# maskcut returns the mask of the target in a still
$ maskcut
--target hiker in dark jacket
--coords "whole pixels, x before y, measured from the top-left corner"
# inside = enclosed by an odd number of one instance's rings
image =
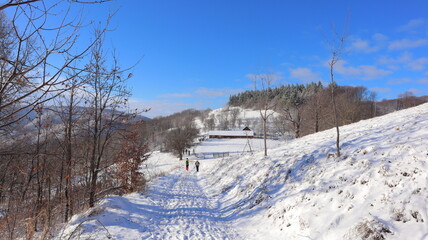
[[[187,172],[188,171],[189,165],[189,160],[190,159],[186,158],[186,163],[185,161],[186,167]]]
[[[199,166],[200,164],[198,160],[195,162],[196,169],[198,173],[199,171]]]

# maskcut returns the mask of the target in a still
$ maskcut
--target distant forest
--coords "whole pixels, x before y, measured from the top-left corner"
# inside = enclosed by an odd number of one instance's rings
[[[284,85],[274,88],[268,88],[264,90],[249,90],[230,96],[228,104],[231,107],[239,107],[253,109],[260,109],[259,104],[266,96],[273,110],[281,115],[273,118],[274,124],[278,127],[275,129],[283,134],[293,131],[295,138],[334,127],[332,116],[333,116],[331,104],[331,89],[332,85],[325,87],[319,82],[317,83]],[[415,106],[427,102],[427,97],[415,97],[410,91],[399,95],[397,99],[390,100],[376,101],[376,93],[362,86],[335,86],[335,97],[338,105],[339,121],[340,125],[344,125],[356,122],[361,120],[383,115],[395,111]]]

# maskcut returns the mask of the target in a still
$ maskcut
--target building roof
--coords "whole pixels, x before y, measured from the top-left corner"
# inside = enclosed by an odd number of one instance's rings
[[[254,132],[252,131],[209,131],[208,134],[210,136],[254,136]]]

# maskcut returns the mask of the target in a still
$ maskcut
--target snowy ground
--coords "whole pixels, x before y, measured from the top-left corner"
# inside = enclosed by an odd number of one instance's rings
[[[152,184],[150,190],[144,195],[136,193],[127,195],[123,197],[114,196],[103,200],[96,209],[88,212],[83,216],[73,219],[70,223],[75,228],[68,228],[63,234],[63,239],[73,234],[72,238],[89,239],[105,239],[109,238],[118,239],[240,239],[238,233],[228,223],[228,218],[219,213],[217,200],[206,194],[200,183],[200,178],[196,173],[184,172],[180,170],[175,170],[167,176],[160,178]],[[72,233],[80,223],[82,223],[76,232]]]
[[[151,182],[148,192],[143,195],[136,193],[121,197],[115,196],[102,200],[99,205],[83,214],[74,216],[62,233],[62,238],[81,239],[169,239],[428,239],[428,104],[350,125],[341,128],[342,157],[327,157],[334,152],[335,130],[330,130],[287,142],[271,142],[268,158],[262,155],[259,140],[254,139],[252,144],[257,154],[242,153],[246,140],[209,140],[196,147],[195,151],[201,162],[201,172],[197,173],[193,167],[195,156],[190,156],[192,167],[189,172],[184,170],[184,162],[168,154],[154,153],[144,169],[150,173]],[[229,157],[215,159],[210,153],[236,152]]]
[[[214,140],[210,139],[198,145],[195,149],[195,155],[185,156],[190,159],[191,165],[189,172],[185,170],[184,162],[168,153],[154,152],[148,161],[142,167],[146,177],[151,180],[148,190],[144,195],[137,193],[127,195],[123,197],[113,196],[102,200],[97,207],[88,211],[83,214],[74,216],[59,236],[63,239],[104,239],[108,238],[117,239],[243,239],[231,224],[233,219],[233,207],[229,211],[219,208],[218,196],[211,195],[207,185],[203,180],[208,178],[213,168],[217,168],[219,164],[226,164],[227,158],[214,158],[212,153],[227,152],[235,156],[251,154],[243,150],[247,148],[249,143],[254,151],[260,151],[263,147],[263,139],[236,139],[230,140],[218,139]],[[197,158],[201,163],[201,171],[197,173],[194,164]],[[267,145],[272,148],[282,142],[269,140]]]

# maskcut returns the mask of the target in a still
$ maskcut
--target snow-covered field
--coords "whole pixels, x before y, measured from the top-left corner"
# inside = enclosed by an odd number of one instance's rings
[[[341,132],[342,157],[327,157],[335,151],[335,133],[334,129],[286,142],[270,142],[269,156],[264,158],[259,139],[253,139],[252,146],[256,153],[252,155],[243,151],[247,140],[209,140],[196,147],[195,152],[201,163],[201,170],[198,174],[193,167],[196,156],[189,156],[192,163],[190,171],[184,170],[184,162],[166,153],[154,153],[143,169],[152,180],[146,194],[133,193],[122,197],[113,196],[101,201],[97,207],[73,218],[59,235],[66,239],[105,239],[109,237],[115,239],[428,239],[428,103],[414,108],[393,113],[388,115],[342,127]],[[223,152],[236,153],[226,157],[216,158],[209,154]]]

